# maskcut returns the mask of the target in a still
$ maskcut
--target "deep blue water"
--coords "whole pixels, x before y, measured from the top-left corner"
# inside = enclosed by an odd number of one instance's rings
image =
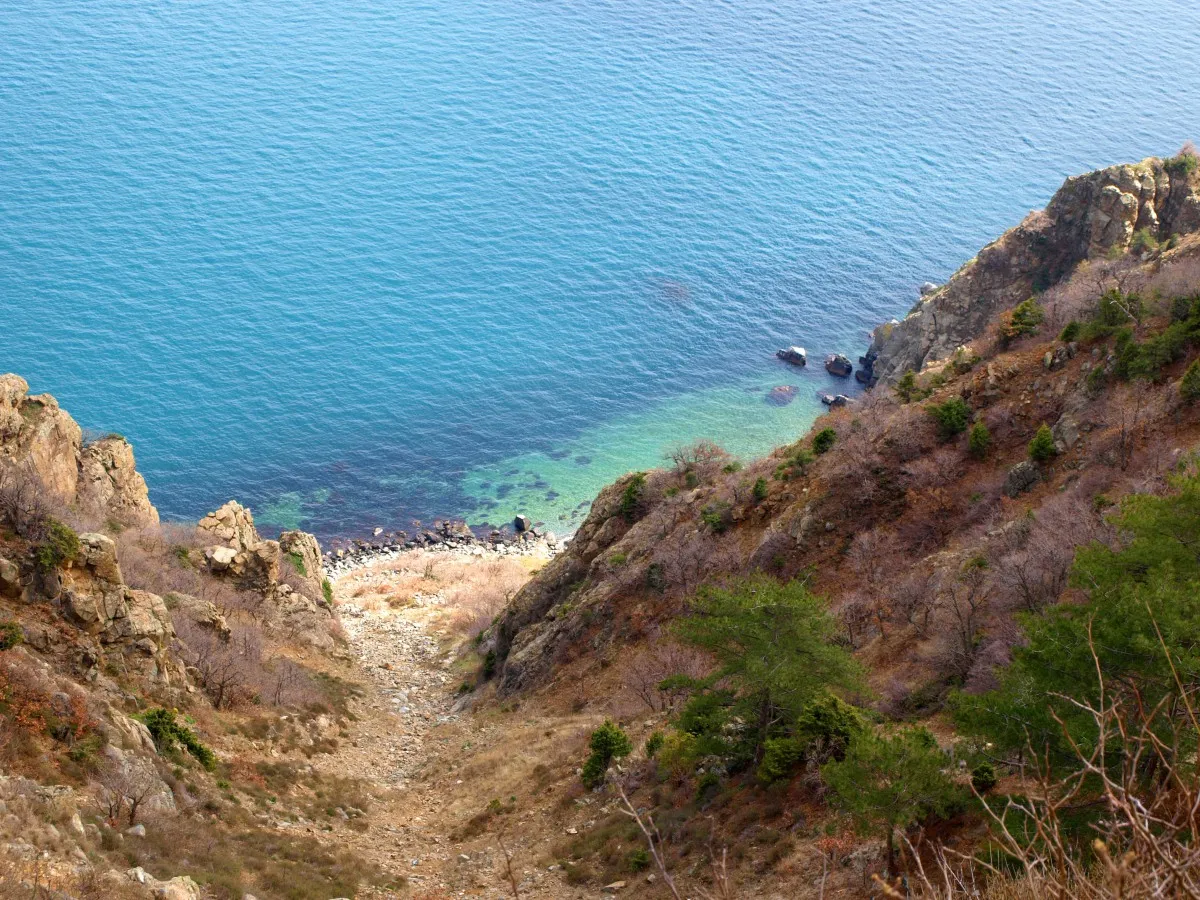
[[[753,455],[804,431],[831,380],[816,366],[801,375],[774,362],[772,350],[791,343],[858,356],[868,327],[907,310],[921,281],[943,279],[985,242],[1046,201],[1066,174],[1173,150],[1200,133],[1200,4],[1167,0],[1140,9],[1078,0],[736,0],[398,0],[8,0],[0,6],[0,366],[53,393],[86,427],[128,435],[163,513],[193,518],[235,496],[268,524],[301,524],[326,536],[454,514],[498,522],[523,509],[563,530],[598,486],[627,469],[654,465],[668,446],[704,436]],[[767,389],[783,382],[800,386],[800,399],[783,409],[763,403]]]

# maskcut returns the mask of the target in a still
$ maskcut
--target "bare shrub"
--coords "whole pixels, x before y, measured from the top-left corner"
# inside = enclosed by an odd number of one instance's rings
[[[679,529],[660,542],[655,549],[654,560],[661,568],[665,581],[667,593],[677,596],[691,594],[710,574],[736,572],[743,565],[740,555],[734,547],[724,545],[708,528],[697,529]]]
[[[666,459],[671,462],[676,475],[683,477],[692,474],[700,482],[710,481],[730,461],[730,454],[710,440],[701,440],[692,444],[675,448],[666,454]]]
[[[29,540],[38,540],[45,536],[46,529],[57,505],[51,499],[40,477],[30,463],[26,462],[15,465],[0,465],[0,521],[6,522],[16,534]]]
[[[712,666],[704,655],[693,648],[659,637],[624,663],[623,680],[626,691],[653,712],[664,711],[673,707],[686,696],[686,691],[676,688],[663,689],[662,682],[673,675],[696,679],[704,677]]]
[[[994,586],[983,560],[971,560],[958,572],[945,573],[942,579],[942,606],[945,625],[941,635],[940,653],[943,669],[964,680],[973,668],[979,648],[979,637],[985,621],[985,608]]]
[[[887,589],[895,572],[903,567],[904,562],[895,534],[891,529],[875,528],[859,534],[854,538],[847,556],[850,564],[858,578],[859,593],[881,635],[886,635],[886,626],[892,616],[892,593]]]
[[[251,700],[256,694],[256,673],[262,669],[262,637],[256,630],[244,625],[238,629],[238,633],[226,640],[212,630],[185,618],[177,624],[177,645],[181,657],[216,709],[233,706]]]
[[[1085,321],[1093,317],[1104,294],[1113,289],[1126,293],[1144,289],[1149,278],[1135,257],[1124,255],[1115,259],[1103,259],[1085,260],[1078,265],[1071,277],[1050,287],[1038,298],[1044,310],[1044,323],[1047,331],[1058,331],[1070,321]]]
[[[135,757],[120,761],[111,758],[102,766],[96,778],[98,805],[106,820],[115,827],[124,814],[130,827],[136,824],[139,812],[150,799],[164,791],[165,784],[149,762]]]
[[[919,637],[926,637],[929,632],[931,620],[937,607],[937,588],[935,578],[930,571],[922,567],[911,568],[904,577],[893,583],[890,592],[891,600],[890,607],[896,619],[910,625]]]

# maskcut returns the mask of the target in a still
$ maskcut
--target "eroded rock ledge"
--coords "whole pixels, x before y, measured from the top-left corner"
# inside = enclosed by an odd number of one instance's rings
[[[909,370],[919,370],[929,362],[949,357],[955,349],[979,337],[998,312],[1061,280],[1082,262],[1129,251],[1135,234],[1144,229],[1156,240],[1200,231],[1200,174],[1155,157],[1138,163],[1114,166],[1067,179],[1044,210],[1030,213],[1020,225],[1006,232],[963,266],[944,286],[925,293],[903,320],[882,325],[876,329],[866,359],[873,359],[872,383],[891,383]]]

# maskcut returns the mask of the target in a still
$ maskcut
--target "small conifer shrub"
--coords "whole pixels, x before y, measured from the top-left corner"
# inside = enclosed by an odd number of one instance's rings
[[[977,459],[985,459],[989,452],[992,442],[990,431],[984,422],[977,422],[971,428],[968,438],[968,449],[971,455]]]
[[[1036,462],[1043,463],[1053,459],[1058,453],[1052,431],[1044,422],[1039,428],[1029,445],[1028,452],[1031,459]]]
[[[614,760],[627,756],[633,749],[628,735],[615,723],[606,719],[603,724],[593,732],[589,740],[590,754],[583,766],[582,777],[583,784],[589,788],[595,788],[602,784],[609,767]]]

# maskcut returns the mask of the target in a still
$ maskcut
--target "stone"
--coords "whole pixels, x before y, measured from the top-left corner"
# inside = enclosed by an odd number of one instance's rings
[[[149,640],[152,647],[164,647],[175,634],[170,615],[162,598],[149,592],[126,588],[124,593],[126,610],[125,616],[115,620],[106,632],[104,638],[108,641],[122,640],[133,643]]]
[[[798,390],[795,386],[789,385],[781,385],[773,388],[767,395],[765,399],[768,404],[778,406],[785,406],[791,403],[797,395]]]
[[[807,357],[805,348],[797,346],[792,346],[780,349],[776,353],[776,358],[793,365],[802,367],[807,365]]]
[[[150,502],[148,489],[144,478],[137,470],[132,446],[121,436],[111,435],[81,447],[77,492],[79,505],[125,523],[141,526],[150,526],[159,524],[159,513]]]
[[[236,501],[231,500],[213,512],[205,516],[197,525],[197,529],[214,537],[218,543],[232,548],[236,551],[244,550],[259,543],[261,539],[255,527],[251,512]]]
[[[926,281],[919,287],[919,294],[923,297],[935,292],[939,289],[939,285],[928,281]]]
[[[193,879],[187,876],[177,876],[169,880],[153,886],[151,890],[153,897],[157,900],[201,900],[203,895],[199,886]]]
[[[228,640],[231,635],[231,630],[225,618],[211,601],[203,600],[190,595],[178,593],[170,593],[163,598],[169,609],[181,612],[193,622],[213,631],[223,640]]]
[[[533,525],[532,520],[527,516],[522,514],[515,517],[513,521],[514,527],[518,533],[523,533],[532,529]]]
[[[1030,489],[1041,480],[1041,473],[1037,466],[1031,461],[1027,460],[1019,463],[1008,472],[1003,487],[1004,492],[1009,498],[1014,498]]]
[[[117,560],[115,543],[105,535],[86,533],[79,535],[80,550],[76,559],[68,561],[59,574],[60,602],[72,621],[89,633],[96,634],[107,630],[115,620],[122,618],[127,614],[123,578]]]
[[[11,598],[18,598],[22,592],[20,569],[14,562],[0,556],[0,596]]]
[[[146,830],[144,824],[139,823],[125,830],[124,834],[131,836],[142,838],[146,837]]]
[[[844,354],[832,354],[825,359],[825,367],[828,373],[837,377],[849,377],[853,370],[850,360]]]
[[[619,880],[604,886],[602,890],[607,893],[614,893],[618,892],[626,887],[626,882],[622,880]]]
[[[237,555],[237,551],[231,547],[225,546],[214,546],[205,549],[204,554],[207,561],[211,569],[218,572],[222,572],[227,570],[233,562]]]

